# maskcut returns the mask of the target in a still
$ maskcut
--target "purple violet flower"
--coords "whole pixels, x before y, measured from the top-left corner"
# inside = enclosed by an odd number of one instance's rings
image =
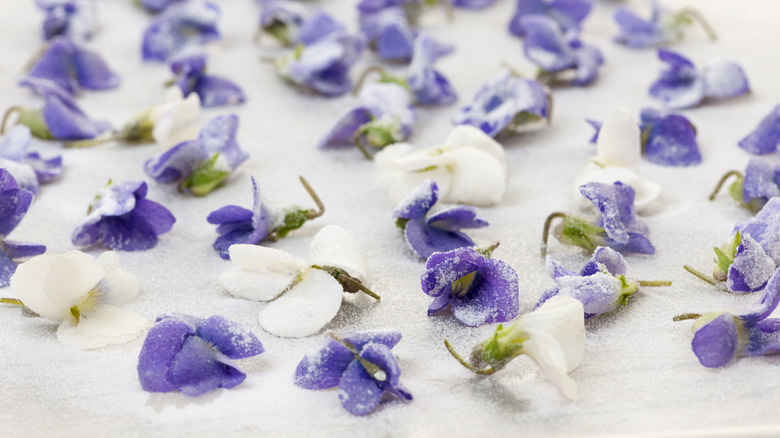
[[[414,96],[415,103],[422,105],[449,105],[457,102],[457,94],[449,80],[432,66],[440,55],[440,46],[433,39],[426,34],[421,33],[417,36],[414,46],[414,53],[407,77],[407,82]]]
[[[40,184],[50,182],[60,174],[62,169],[62,157],[58,156],[48,159],[43,159],[38,152],[27,152],[31,142],[30,129],[22,124],[13,127],[6,137],[0,141],[0,167],[11,173],[21,189],[28,190],[36,195]]]
[[[545,291],[537,303],[534,309],[539,307],[552,297],[559,295],[568,295],[582,302],[586,319],[615,310],[621,306],[627,304],[629,297],[638,291],[640,286],[670,286],[671,282],[642,282],[635,280],[626,279],[627,264],[621,254],[608,247],[598,247],[578,274],[567,269],[548,255],[546,262],[547,272],[556,282],[557,286]]]
[[[188,188],[197,196],[204,196],[223,183],[236,167],[245,161],[250,156],[241,150],[236,140],[236,133],[238,128],[239,120],[236,115],[217,116],[204,125],[196,140],[182,142],[157,157],[147,161],[144,168],[145,172],[159,183],[168,183],[180,181],[179,190]]]
[[[553,83],[560,82],[578,86],[588,85],[595,80],[598,74],[598,67],[605,62],[600,51],[594,46],[582,43],[575,28],[563,34],[557,22],[546,15],[527,15],[520,20],[525,33],[523,44],[525,56],[540,67],[541,71],[539,75],[540,80],[546,79]]]
[[[245,380],[246,374],[234,367],[228,359],[242,359],[252,357],[263,353],[264,349],[259,339],[251,332],[232,320],[217,315],[204,319],[176,313],[158,316],[154,327],[148,333],[140,353],[137,368],[138,375],[142,388],[149,392],[168,392],[177,390],[191,397],[198,396],[217,388],[233,388]]]
[[[323,39],[332,34],[342,33],[346,31],[346,27],[326,12],[324,10],[318,9],[303,19],[297,31],[295,42],[307,46]]]
[[[43,254],[46,249],[44,245],[8,240],[4,238],[17,227],[26,214],[34,196],[32,192],[19,187],[10,172],[5,169],[0,169],[0,287],[9,286],[11,277],[16,272],[17,264],[14,260]]]
[[[45,104],[43,110],[31,110],[19,108],[19,123],[29,127],[32,135],[42,139],[71,140],[79,140],[92,139],[109,129],[110,125],[105,121],[93,121],[77,106],[70,94],[55,83],[46,79],[28,77],[19,83],[23,86],[27,86],[44,98]]]
[[[655,249],[646,236],[648,231],[647,226],[636,218],[634,202],[635,194],[634,190],[631,186],[618,182],[611,184],[593,182],[580,186],[580,191],[600,212],[593,224],[604,229],[605,239],[602,245],[607,246],[619,252],[649,254],[655,254]]]
[[[326,96],[340,96],[352,90],[352,82],[349,77],[349,70],[359,59],[362,54],[364,45],[363,40],[359,37],[339,32],[320,40],[309,46],[300,46],[291,54],[276,59],[276,68],[279,75],[293,84],[303,86]]]
[[[259,21],[259,29],[272,36],[283,45],[291,45],[295,41],[297,32],[307,14],[305,6],[299,2],[294,0],[271,0],[262,4],[262,10]]]
[[[156,16],[144,32],[142,47],[142,56],[144,61],[164,62],[177,52],[187,46],[204,44],[218,40],[221,37],[216,25],[220,15],[220,10],[217,5],[199,0],[172,4],[160,14]]]
[[[492,5],[496,0],[452,0],[452,6],[458,8],[476,10],[484,9]]]
[[[514,77],[510,71],[504,68],[485,82],[473,98],[471,103],[459,110],[453,118],[453,122],[457,125],[473,125],[492,137],[504,131],[515,133],[533,129],[549,124],[551,98],[545,88],[537,81]]]
[[[67,38],[62,36],[53,38],[49,43],[44,51],[27,73],[28,77],[51,80],[69,93],[75,95],[80,89],[97,90],[104,90],[116,88],[120,82],[119,76],[111,70],[102,58],[95,53],[82,48]]]
[[[118,183],[110,183],[98,193],[89,208],[87,218],[75,228],[71,238],[72,243],[77,246],[93,245],[99,242],[108,248],[126,251],[139,251],[149,249],[156,245],[159,235],[169,232],[176,220],[170,211],[160,204],[146,199],[148,187],[146,183],[141,181],[129,181]]]
[[[739,147],[752,154],[757,155],[767,154],[773,152],[778,152],[778,146],[780,146],[780,105],[778,105],[765,117],[764,117],[754,131],[749,134],[738,143]]]
[[[747,94],[750,90],[747,78],[739,65],[733,62],[722,60],[711,60],[702,71],[698,71],[692,62],[680,54],[667,49],[658,49],[658,58],[667,65],[660,77],[652,85],[649,90],[649,94],[653,97],[661,100],[668,108],[687,108],[699,105],[706,99],[725,99]]]
[[[477,218],[477,208],[470,206],[457,206],[443,209],[425,218],[438,200],[438,186],[432,179],[426,179],[398,205],[393,213],[397,226],[403,230],[407,241],[412,250],[420,256],[427,259],[435,252],[445,252],[459,248],[473,246],[474,242],[471,238],[461,231],[461,229],[481,228],[489,225],[487,221]]]
[[[733,260],[728,269],[727,274],[727,286],[729,290],[736,292],[753,292],[761,290],[766,286],[768,280],[771,278],[777,267],[776,263],[750,235],[740,233],[739,243],[736,250]]]
[[[523,17],[537,14],[546,15],[555,20],[558,24],[561,30],[565,32],[570,29],[575,29],[579,30],[582,22],[589,14],[591,10],[593,1],[591,0],[516,0],[516,10],[509,24],[509,32],[514,35],[521,37],[525,37],[525,30],[521,22]]]
[[[770,199],[758,213],[746,223],[735,226],[735,231],[739,231],[743,237],[748,234],[751,237],[763,248],[767,255],[773,259],[776,265],[780,265],[780,198],[775,197]]]
[[[174,4],[183,2],[189,0],[138,0],[136,3],[149,12],[156,14],[166,10],[170,6]]]
[[[640,17],[629,8],[622,6],[617,9],[614,15],[614,19],[620,29],[618,35],[614,36],[614,41],[634,49],[658,46],[676,41],[682,37],[687,27],[695,21],[699,22],[712,40],[716,37],[713,30],[700,14],[695,10],[687,7],[675,12],[670,11],[660,6],[658,0],[651,0],[651,16],[648,20]]]
[[[379,10],[373,13],[360,13],[360,23],[361,31],[367,40],[369,48],[374,51],[383,60],[407,63],[412,60],[416,48],[415,44],[420,34],[412,28],[408,21],[406,11],[400,5]],[[454,51],[454,46],[430,39],[427,43],[431,62]]]
[[[77,40],[90,40],[96,27],[95,12],[95,5],[93,0],[36,0],[36,5],[47,13],[43,23],[43,39],[48,40],[58,36],[63,36]]]
[[[755,303],[734,311],[712,312],[702,315],[691,325],[694,336],[692,342],[692,350],[703,366],[712,368],[724,366],[734,359],[740,357],[760,356],[780,351],[780,318],[767,318],[776,308],[780,299],[780,270],[776,270],[767,284],[760,299]]]
[[[493,248],[478,250],[468,247],[463,247],[451,251],[431,254],[426,263],[426,270],[421,279],[422,289],[429,297],[428,315],[432,315],[451,304],[452,314],[460,321],[469,326],[476,326],[487,323],[504,322],[511,320],[517,316],[519,309],[519,281],[516,272],[505,262],[490,258]]]
[[[305,389],[316,390],[332,388],[338,386],[338,395],[343,407],[353,415],[365,415],[374,411],[379,404],[384,394],[390,394],[404,401],[412,401],[412,396],[399,380],[401,372],[396,359],[391,350],[401,340],[401,333],[393,331],[375,330],[371,331],[347,333],[341,337],[331,333],[322,346],[315,350],[308,352],[297,366],[295,377],[295,385]]]
[[[359,96],[360,105],[346,110],[340,117],[337,123],[319,143],[318,147],[322,148],[330,146],[358,143],[362,150],[364,142],[376,148],[403,141],[411,134],[413,124],[416,118],[416,113],[407,90],[395,83],[372,83],[363,87]]]
[[[729,195],[739,204],[755,213],[761,210],[770,198],[780,196],[780,163],[773,166],[761,158],[752,158],[747,165],[744,174],[737,170],[732,170],[724,174],[709,197],[710,200],[714,200],[721,188],[730,177],[735,176],[734,180],[728,189]]]
[[[357,8],[360,14],[379,12],[384,9],[401,6],[406,12],[408,17],[409,15],[413,16],[420,11],[417,10],[422,6],[422,0],[360,0],[357,6]]]
[[[230,80],[206,74],[206,53],[183,53],[172,58],[170,67],[172,72],[176,75],[175,83],[182,91],[184,98],[193,92],[199,95],[201,107],[214,107],[241,103],[245,102],[245,96],[241,88]]]

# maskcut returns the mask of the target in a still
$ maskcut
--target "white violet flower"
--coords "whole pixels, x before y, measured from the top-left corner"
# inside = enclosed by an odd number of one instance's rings
[[[200,129],[198,121],[201,103],[197,93],[192,93],[185,99],[179,86],[173,86],[166,91],[165,100],[162,104],[156,106],[151,109],[150,118],[153,124],[152,137],[164,151],[184,141],[197,139]]]

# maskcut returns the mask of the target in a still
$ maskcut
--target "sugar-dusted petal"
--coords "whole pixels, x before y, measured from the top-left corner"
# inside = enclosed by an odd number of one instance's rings
[[[371,121],[372,117],[365,107],[360,106],[356,108],[351,108],[347,110],[341,115],[336,123],[330,131],[322,138],[318,144],[319,148],[335,145],[339,145],[352,144],[354,140],[354,135],[360,126]]]
[[[400,332],[394,330],[382,329],[374,329],[365,331],[345,333],[342,337],[345,341],[350,342],[359,352],[366,344],[373,343],[381,344],[391,349],[401,340],[402,336]]]
[[[43,111],[43,115],[50,133],[55,139],[62,140],[79,140],[92,139],[110,128],[109,124],[103,120],[94,121],[87,116],[78,108],[61,99],[54,97],[47,97]]]
[[[230,359],[241,359],[251,357],[263,353],[264,349],[262,344],[258,338],[251,332],[239,324],[233,321],[218,315],[214,315],[206,319],[198,328],[197,335],[207,342],[213,347]]]
[[[401,371],[396,359],[391,350],[387,346],[377,343],[369,343],[362,348],[360,352],[361,358],[381,368],[384,375],[374,375],[380,388],[391,393],[397,397],[405,401],[411,401],[413,397],[399,381]]]
[[[170,371],[171,383],[180,391],[189,396],[198,396],[217,388],[231,388],[236,386],[244,380],[246,375],[234,367],[219,360],[216,355],[216,351],[205,341],[195,336],[190,336],[185,339],[180,350],[176,355],[171,363]]]
[[[706,97],[706,83],[704,79],[696,70],[691,61],[680,54],[666,49],[658,49],[658,56],[668,66],[662,73],[661,77],[652,84],[649,90],[651,96],[661,100],[668,108],[686,108],[696,106]]]
[[[733,262],[728,269],[727,285],[730,290],[738,292],[753,292],[763,289],[767,282],[773,275],[777,267],[773,259],[767,255],[763,248],[748,234],[744,234],[742,238]]]
[[[188,45],[197,44],[204,44],[220,39],[220,33],[215,25],[220,15],[220,10],[217,5],[203,1],[189,1],[185,2],[177,2],[166,8],[164,12],[156,16],[143,33],[142,56],[145,61],[151,61],[164,62],[178,51]]]
[[[8,286],[13,275],[17,268],[17,263],[4,251],[0,251],[0,287],[4,287]]]
[[[302,269],[303,265],[299,260],[295,259],[287,253],[278,249],[254,245],[236,245],[230,248],[231,260],[235,264],[243,269],[292,274],[299,272]]]
[[[31,135],[29,127],[19,124],[12,127],[7,133],[0,143],[0,157],[15,161],[21,161],[26,155],[31,142]]]
[[[614,40],[619,43],[624,44],[632,48],[641,48],[657,46],[664,43],[668,38],[657,19],[657,14],[655,11],[652,18],[648,20],[638,16],[629,8],[622,6],[615,11],[614,20],[620,28],[619,34],[615,36]],[[657,10],[657,2],[653,1],[653,5],[654,11]]]
[[[231,259],[240,269],[226,271],[220,275],[220,283],[232,294],[242,298],[259,301],[267,301],[276,297],[284,291],[292,284],[303,265],[281,250],[253,245],[236,244],[230,247]]]
[[[734,312],[735,316],[742,320],[747,327],[755,326],[757,322],[766,319],[776,308],[780,300],[780,269],[777,269],[772,276],[763,291],[760,299],[756,302]]]
[[[120,83],[120,78],[97,53],[82,48],[75,45],[71,60],[76,78],[80,87],[90,90],[106,90],[118,87]]]
[[[140,196],[136,201],[136,206],[131,214],[135,219],[144,221],[156,235],[167,233],[173,226],[175,222],[175,218],[169,210],[160,204]]]
[[[43,317],[52,320],[59,321],[67,318],[70,313],[70,309],[63,307],[51,302],[48,298],[45,292],[45,288],[47,280],[47,274],[52,265],[57,259],[59,255],[49,254],[44,254],[33,258],[18,267],[10,280],[11,289],[16,297],[22,301],[29,308]]]
[[[627,271],[627,265],[625,260],[621,254],[613,249],[608,247],[597,247],[589,261],[585,264],[580,272],[579,276],[588,276],[600,271],[601,267],[606,268],[609,273],[615,276],[625,275]]]
[[[365,415],[371,413],[379,404],[383,391],[374,378],[370,375],[359,361],[353,361],[347,368],[340,380],[339,385],[338,395],[343,407],[352,414],[357,415]]]
[[[627,244],[629,240],[628,228],[635,220],[635,211],[633,203],[634,197],[634,191],[630,186],[617,182],[612,185],[601,183],[589,183],[580,187],[581,193],[592,202],[601,213],[597,225],[604,227],[609,237],[620,244]]]
[[[500,203],[506,189],[506,171],[504,161],[496,158],[492,155],[476,148],[461,148],[454,150],[452,155],[454,159],[449,168],[452,175],[451,185],[448,191],[441,196],[443,202],[462,203],[472,205],[492,205]]]
[[[672,166],[686,166],[700,164],[702,159],[696,136],[696,129],[687,118],[678,114],[666,114],[654,121],[647,129],[647,140],[644,146],[645,156],[653,163]],[[644,115],[646,110],[643,110],[643,121]]]
[[[622,291],[620,280],[612,275],[598,272],[588,276],[568,276],[555,278],[560,288],[559,295],[567,295],[577,299],[583,304],[584,313],[591,315],[598,315],[615,310],[620,304],[620,299]]]
[[[415,101],[419,104],[448,105],[454,103],[457,99],[457,94],[447,78],[432,67],[438,56],[437,43],[426,34],[420,33],[415,40],[414,53],[409,69],[407,81],[415,96]]]
[[[43,293],[48,301],[58,309],[62,309],[69,313],[71,307],[76,305],[105,277],[105,270],[99,261],[89,255],[79,251],[71,251],[57,256],[56,255],[46,271],[39,271],[38,275],[44,276]]]
[[[4,240],[3,243],[4,246],[3,251],[9,258],[13,259],[30,257],[39,255],[44,253],[47,248],[43,245],[33,243],[13,241],[11,240]]]
[[[228,205],[212,212],[208,215],[207,220],[208,223],[218,225],[239,222],[249,222],[252,217],[252,211],[242,207],[234,205]]]
[[[624,167],[637,170],[641,159],[641,148],[639,127],[636,118],[625,108],[616,108],[609,116],[600,127],[597,139],[597,152],[593,160],[604,166]]]
[[[296,369],[295,378],[295,384],[300,387],[313,390],[332,388],[338,385],[340,380],[350,363],[356,359],[356,355],[340,343],[329,337],[326,337],[325,344],[314,350],[307,352],[298,365]]]
[[[710,98],[721,99],[731,98],[748,93],[750,90],[747,78],[743,70],[737,63],[720,59],[710,60],[702,73],[705,89],[706,96]]]
[[[138,376],[142,388],[149,392],[166,392],[173,391],[177,387],[171,382],[170,373],[171,363],[179,352],[185,340],[194,333],[194,327],[183,321],[173,318],[165,318],[157,322],[149,331],[142,346],[137,367]]]
[[[101,304],[89,312],[82,312],[77,324],[73,318],[68,318],[61,323],[57,331],[57,338],[63,345],[86,349],[94,349],[113,344],[119,344],[131,341],[145,332],[151,324],[149,320],[132,311],[105,304]]]
[[[33,193],[26,190],[15,188],[8,188],[0,192],[0,235],[4,236],[10,234],[24,217],[28,210],[33,198]],[[13,179],[8,171],[4,169],[0,169],[1,178],[8,178]]]
[[[346,30],[345,26],[323,10],[319,9],[313,12],[305,18],[299,26],[296,38],[296,43],[306,45],[312,44],[334,33]]]
[[[198,140],[210,156],[215,153],[219,153],[220,157],[225,159],[229,165],[231,170],[236,168],[250,156],[241,149],[236,139],[236,136],[239,124],[239,118],[234,114],[230,114],[213,118],[203,126],[198,136]]]
[[[210,158],[200,142],[194,141],[185,141],[164,152],[159,156],[150,159],[145,162],[144,167],[146,174],[153,178],[159,183],[168,183],[177,181],[187,177],[205,161]]]
[[[208,108],[243,103],[246,99],[244,92],[236,83],[227,79],[208,75],[205,75],[199,78],[195,86],[195,91],[200,98],[202,106]]]
[[[756,129],[739,141],[739,147],[754,155],[765,154],[775,152],[780,144],[780,105],[777,105],[767,116],[762,119]]]
[[[423,292],[432,297],[438,297],[444,295],[449,297],[452,292],[452,283],[477,270],[485,264],[485,258],[473,249],[466,247],[457,249],[444,253],[435,253],[430,256],[426,263],[426,269],[421,278],[421,284]]]
[[[542,370],[564,396],[571,400],[576,400],[578,395],[578,388],[576,382],[566,373],[566,364],[565,355],[560,345],[553,336],[543,332],[539,332],[528,330],[530,338],[523,342],[523,352],[531,358]]]
[[[712,368],[723,366],[729,362],[735,357],[738,340],[737,328],[733,316],[728,313],[724,313],[702,326],[695,330],[692,345],[693,351],[703,366]]]
[[[559,262],[555,260],[548,254],[545,260],[545,266],[547,274],[554,279],[563,276],[576,276],[577,273],[566,268]]]
[[[557,296],[560,291],[560,287],[556,286],[547,290],[542,294],[532,310],[536,310],[547,301],[551,298]]]
[[[416,219],[422,219],[438,200],[438,187],[435,181],[427,179],[409,193],[396,207],[393,213],[393,218]]]
[[[47,159],[43,159],[38,152],[31,152],[26,155],[23,160],[24,164],[32,168],[40,184],[51,182],[58,176],[59,176],[62,170],[62,156],[57,156]]]
[[[523,48],[526,57],[536,64],[543,70],[549,72],[556,72],[571,68],[576,67],[576,59],[573,52],[564,39],[557,22],[545,15],[527,15],[521,19],[521,26],[525,33]]]
[[[359,246],[352,236],[344,229],[336,225],[327,225],[317,233],[312,241],[310,253],[307,264],[311,265],[328,266],[336,267],[344,270],[350,275],[362,281],[368,273],[368,269],[366,263]]]
[[[743,236],[748,234],[759,243],[768,255],[774,260],[776,264],[780,264],[780,198],[771,198],[759,212],[756,216],[743,225],[735,227],[740,230]]]
[[[472,246],[474,243],[472,239],[462,232],[455,230],[446,230],[423,224],[421,221],[413,220],[407,223],[404,230],[404,234],[409,245],[419,256],[426,259],[436,252],[447,252],[459,248]]]
[[[475,207],[467,206],[457,206],[441,210],[426,219],[427,225],[440,229],[454,231],[465,228],[471,229],[485,227],[489,225],[487,222],[477,217],[478,211]]]
[[[475,326],[486,323],[503,322],[509,321],[517,316],[519,308],[519,281],[516,272],[506,263],[500,260],[492,259],[487,259],[482,267],[478,270],[471,287],[466,295],[453,297],[452,302],[452,312],[457,319],[466,325]]]
[[[200,98],[196,93],[192,93],[185,98],[178,87],[169,87],[165,97],[165,102],[154,107],[149,118],[154,121],[154,127],[152,131],[152,137],[162,150],[166,150],[185,141],[193,140],[198,137],[200,126],[198,122],[200,110]]]
[[[755,200],[759,200],[764,205],[770,198],[780,196],[780,189],[774,180],[774,168],[766,161],[759,158],[753,158],[748,163],[745,170],[742,186],[742,193],[744,202],[748,204]]]
[[[72,57],[75,50],[75,44],[67,38],[63,37],[59,37],[52,40],[38,60],[27,73],[31,77],[51,80],[72,95],[77,92],[79,88],[78,80],[73,71]]]
[[[342,285],[329,274],[318,269],[310,269],[301,275],[301,280],[260,312],[259,321],[262,328],[275,336],[299,338],[315,334],[334,318],[341,306],[344,291]]]
[[[755,327],[749,329],[748,341],[744,353],[747,356],[767,355],[768,354],[780,352],[780,319],[776,318],[770,318],[758,322]]]

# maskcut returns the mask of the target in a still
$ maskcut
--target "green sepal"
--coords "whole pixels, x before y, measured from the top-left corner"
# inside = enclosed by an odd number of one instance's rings
[[[188,187],[195,196],[204,196],[223,183],[226,178],[230,175],[230,171],[215,169],[215,165],[219,157],[219,153],[215,153],[213,157],[204,163],[197,169],[188,176],[185,180],[180,183],[179,188],[181,191]]]
[[[293,43],[291,33],[288,25],[283,22],[278,20],[274,20],[271,25],[263,29],[264,33],[265,32],[274,38],[280,43],[285,46],[289,46]]]
[[[598,245],[592,238],[605,233],[604,228],[596,226],[585,219],[577,218],[566,214],[563,220],[560,236],[556,233],[556,238],[563,243],[578,246],[588,250],[594,250]]]
[[[648,125],[641,130],[640,139],[641,149],[643,153],[645,149],[650,135],[651,128]]]
[[[38,110],[20,109],[19,114],[18,123],[27,126],[34,137],[46,140],[50,140],[54,139],[43,116],[43,110]]]
[[[726,274],[728,271],[736,256],[737,249],[741,242],[741,233],[737,231],[732,242],[730,247],[726,245],[722,249],[715,247],[713,248],[716,254],[716,260],[717,269]]]
[[[510,131],[517,132],[524,130],[525,126],[542,120],[542,117],[531,112],[526,111],[522,111],[515,115],[508,125],[506,129]]]
[[[150,118],[154,108],[149,108],[136,115],[134,120],[123,127],[121,137],[125,141],[131,143],[146,143],[155,142],[152,134],[154,127],[154,121]]]
[[[72,316],[76,318],[77,321],[80,320],[80,311],[77,306],[73,306],[70,308],[70,312]]]
[[[409,221],[409,219],[403,218],[397,218],[395,222],[395,225],[402,230],[405,230],[406,226],[406,225]]]
[[[630,296],[637,292],[639,288],[638,282],[634,280],[627,280],[624,274],[616,277],[620,280],[621,284],[621,293],[618,299],[619,305],[626,305]]]
[[[735,180],[729,187],[729,195],[737,202],[742,205],[745,205],[746,203],[743,196],[743,188],[744,178],[741,174]]]
[[[407,91],[411,92],[411,87],[406,79],[400,77],[394,76],[384,73],[383,72],[379,82],[384,83],[394,83],[401,86],[407,90]]]
[[[398,132],[397,122],[390,125],[388,125],[387,120],[379,119],[375,119],[360,126],[359,131],[370,145],[377,148],[381,148],[399,141],[396,135],[397,130]]]
[[[502,324],[499,325],[493,335],[476,346],[472,352],[472,361],[475,366],[482,367],[486,365],[495,369],[503,368],[507,363],[522,353],[522,344],[527,338],[524,334],[515,330],[516,323],[513,323],[506,327]]]
[[[284,218],[282,226],[275,231],[275,235],[280,238],[284,237],[291,231],[300,228],[307,220],[306,213],[307,215],[308,210],[301,210],[297,209],[290,211],[286,212]]]

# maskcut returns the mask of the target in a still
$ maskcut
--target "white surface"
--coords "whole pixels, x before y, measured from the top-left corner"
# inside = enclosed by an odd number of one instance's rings
[[[257,61],[265,51],[250,43],[259,11],[251,0],[224,0],[222,26],[225,38],[214,47],[209,70],[242,84],[249,100],[243,107],[205,110],[201,120],[234,111],[242,118],[237,139],[253,156],[225,186],[202,199],[179,195],[174,187],[150,183],[149,198],[170,207],[178,221],[151,251],[119,254],[124,267],[138,276],[142,293],[129,308],[148,318],[174,310],[202,317],[218,313],[252,328],[267,348],[263,355],[238,362],[249,377],[235,390],[217,390],[194,400],[180,393],[150,394],[140,389],[135,369],[142,340],[94,351],[65,348],[55,340],[56,322],[24,316],[13,306],[0,306],[0,436],[141,436],[275,436],[334,435],[345,436],[500,436],[638,434],[675,434],[704,428],[697,436],[713,435],[717,429],[738,436],[779,433],[780,357],[746,358],[714,371],[700,365],[691,351],[690,322],[672,323],[674,314],[724,309],[754,301],[756,296],[727,295],[684,273],[684,262],[709,272],[714,247],[726,239],[734,224],[751,216],[723,194],[711,203],[705,198],[722,172],[743,168],[750,157],[735,145],[775,106],[780,95],[780,59],[777,55],[779,3],[773,0],[687,2],[698,6],[721,36],[713,45],[697,27],[676,48],[700,63],[717,56],[742,63],[754,93],[746,97],[685,111],[698,128],[704,163],[688,169],[666,168],[641,161],[641,174],[662,183],[664,189],[658,213],[646,219],[657,256],[628,258],[630,278],[673,280],[674,287],[641,290],[624,309],[587,322],[588,337],[584,361],[571,375],[579,384],[579,401],[569,402],[523,357],[489,379],[472,375],[449,356],[441,340],[446,337],[463,352],[495,327],[467,328],[449,316],[426,317],[427,298],[419,289],[424,263],[411,253],[391,217],[393,206],[377,182],[373,165],[354,149],[319,151],[314,146],[353,98],[329,99],[302,94],[276,78],[271,66]],[[322,197],[328,212],[274,245],[304,258],[313,235],[328,223],[343,225],[363,248],[372,275],[368,282],[382,297],[381,303],[350,297],[328,328],[339,331],[395,327],[405,336],[395,350],[414,402],[390,401],[366,418],[355,418],[341,407],[335,390],[309,391],[293,386],[293,372],[306,351],[321,343],[321,336],[293,340],[276,338],[259,329],[256,316],[267,304],[233,298],[219,286],[218,275],[229,267],[210,247],[217,233],[205,220],[208,213],[226,204],[252,205],[249,175],[256,175],[263,195],[277,202],[311,203],[297,178],[303,174]],[[556,90],[553,123],[547,130],[502,139],[510,174],[503,204],[479,210],[491,227],[469,231],[478,243],[503,242],[494,255],[515,267],[521,279],[521,313],[529,310],[543,291],[555,283],[546,275],[539,249],[542,221],[551,210],[577,211],[570,189],[573,178],[594,150],[585,116],[602,120],[618,105],[637,113],[642,106],[655,104],[645,93],[661,66],[653,51],[635,51],[613,44],[612,2],[598,0],[582,37],[602,49],[607,62],[592,87]],[[57,143],[34,142],[45,155],[63,152],[65,169],[60,181],[43,187],[27,216],[10,238],[45,243],[51,253],[71,250],[70,235],[96,192],[109,180],[143,179],[142,163],[159,152],[155,146],[106,146],[90,150],[61,150]],[[141,31],[150,18],[130,6],[130,0],[106,0],[99,3],[100,31],[91,44],[124,79],[116,91],[85,93],[78,100],[89,114],[106,118],[118,126],[141,109],[160,101],[168,70],[164,65],[140,63]],[[422,22],[425,29],[442,40],[456,43],[457,51],[437,64],[451,78],[463,104],[505,60],[528,74],[536,70],[522,56],[521,43],[505,31],[514,2],[500,0],[484,12],[456,11],[457,22],[447,25],[443,12],[433,12]],[[4,105],[39,105],[41,101],[14,84],[25,62],[38,48],[41,17],[30,1],[0,1],[0,93]],[[423,146],[441,142],[449,133],[453,108],[422,109],[411,142]],[[578,270],[588,257],[552,241],[548,251],[570,268]],[[355,30],[356,19],[352,1],[321,2]],[[367,55],[352,76],[374,59]]]

